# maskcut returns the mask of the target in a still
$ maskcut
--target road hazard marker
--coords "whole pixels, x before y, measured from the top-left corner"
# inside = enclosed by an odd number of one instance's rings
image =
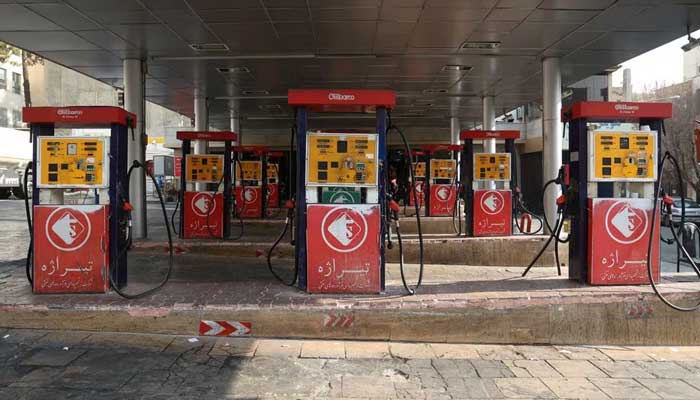
[[[348,328],[352,326],[354,322],[354,315],[350,314],[341,315],[329,314],[324,317],[323,325],[328,328],[337,328],[341,327],[344,328]]]
[[[240,321],[219,321],[201,320],[199,327],[199,336],[222,336],[226,337],[233,336],[247,336],[251,334],[252,328],[252,323]]]

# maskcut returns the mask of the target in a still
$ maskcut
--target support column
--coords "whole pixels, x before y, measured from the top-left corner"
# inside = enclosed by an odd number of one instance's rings
[[[195,131],[208,131],[208,118],[207,101],[206,96],[203,90],[195,89],[194,98],[195,129]],[[192,154],[208,154],[208,143],[204,141],[196,140],[193,143],[193,150]],[[200,183],[195,183],[195,190],[199,192],[206,190],[206,184]]]
[[[482,124],[483,130],[495,130],[496,126],[495,119],[495,98],[492,96],[486,96],[482,98]],[[496,153],[496,139],[487,139],[483,141],[483,151],[486,153]],[[489,181],[489,188],[493,191],[496,187],[495,181]]]
[[[241,145],[241,135],[239,131],[240,131],[240,119],[238,115],[236,113],[235,108],[233,103],[231,103],[230,108],[229,114],[230,120],[230,130],[234,132],[238,135],[238,139],[236,143],[236,145]]]
[[[145,165],[145,85],[144,62],[139,59],[125,59],[123,62],[125,110],[135,114],[137,119],[137,125],[134,131],[134,141],[129,138],[127,155],[129,167],[135,160]],[[147,238],[147,211],[144,169],[137,169],[132,175],[129,187],[129,199],[134,208],[132,215],[132,236],[136,239]]]
[[[561,81],[560,60],[556,58],[546,58],[542,61],[543,65],[543,182],[556,178],[559,169],[562,163],[562,125],[560,120],[561,102]],[[549,221],[555,221],[557,208],[556,200],[560,193],[560,187],[556,185],[550,185],[545,195],[544,210]]]
[[[454,145],[460,145],[460,123],[459,118],[453,116],[450,120],[450,127],[451,139],[450,143]],[[459,168],[460,161],[461,157],[461,152],[456,152],[457,166],[456,173],[458,181],[460,181],[461,175],[461,168]]]

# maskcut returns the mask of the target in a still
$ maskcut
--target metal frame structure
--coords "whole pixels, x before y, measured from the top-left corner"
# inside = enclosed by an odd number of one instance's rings
[[[663,132],[663,119],[672,117],[672,103],[598,102],[578,102],[561,111],[561,118],[562,122],[569,125],[570,179],[571,187],[576,189],[574,198],[569,199],[568,215],[571,220],[569,247],[569,278],[584,283],[588,278],[589,215],[588,202],[588,159],[589,155],[588,130],[588,124],[597,122],[612,123],[637,123],[641,126],[649,126],[652,131]],[[598,197],[613,197],[613,182],[597,182]],[[660,139],[657,152],[661,153]]]
[[[126,217],[127,211],[119,206],[119,199],[125,195],[119,192],[128,186],[128,176],[127,153],[129,140],[136,140],[132,135],[130,139],[128,128],[134,129],[137,124],[136,116],[119,107],[85,106],[73,106],[69,107],[25,107],[22,113],[23,121],[30,124],[30,132],[33,143],[33,157],[32,176],[38,176],[36,161],[39,155],[38,138],[42,136],[54,136],[56,128],[110,128],[109,145],[109,174],[110,178],[108,191],[109,197],[109,251],[110,273],[113,281],[118,288],[126,287],[127,283],[127,262],[126,257],[117,257],[126,245],[126,237],[119,234],[120,224]],[[33,206],[41,205],[40,192],[38,185],[34,185],[32,191],[32,202]]]
[[[307,148],[306,137],[309,124],[309,112],[354,113],[365,113],[374,112],[376,116],[376,129],[378,136],[379,160],[379,199],[382,221],[384,221],[387,213],[386,196],[387,154],[387,144],[386,137],[388,118],[388,112],[397,104],[394,91],[378,90],[288,90],[288,105],[295,107],[296,119],[296,161],[297,165],[296,186],[296,232],[303,233],[307,231],[307,205],[305,195],[305,185]],[[298,285],[300,289],[307,289],[307,258],[308,244],[304,234],[298,234],[296,238],[295,256],[298,275]],[[384,241],[386,233],[384,224],[382,222],[380,234],[380,257],[381,289],[385,290],[385,254]]]
[[[223,181],[224,185],[223,196],[224,201],[223,214],[223,239],[230,237],[231,231],[231,218],[232,196],[231,177],[232,153],[231,155],[232,142],[237,141],[237,136],[235,132],[227,131],[180,131],[176,133],[176,138],[182,141],[182,155],[180,168],[181,174],[180,206],[180,218],[179,235],[182,239],[184,234],[185,214],[185,208],[184,200],[187,189],[186,176],[186,165],[187,155],[191,154],[192,150],[192,141],[194,140],[211,142],[215,141],[224,143],[224,174]]]

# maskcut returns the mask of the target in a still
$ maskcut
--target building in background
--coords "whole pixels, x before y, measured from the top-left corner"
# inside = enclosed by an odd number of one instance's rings
[[[21,59],[19,56],[11,55],[5,63],[0,63],[0,128],[22,128],[21,113],[22,107],[24,106],[23,87],[23,81]]]

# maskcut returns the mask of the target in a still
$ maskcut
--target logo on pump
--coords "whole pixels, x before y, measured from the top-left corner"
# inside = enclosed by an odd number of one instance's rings
[[[367,221],[363,214],[351,208],[343,207],[337,207],[328,212],[324,217],[321,223],[322,238],[326,245],[338,252],[345,253],[354,251],[364,243],[367,237],[368,231],[368,226]]]
[[[353,203],[353,198],[351,194],[349,192],[340,190],[342,191],[337,191],[332,194],[330,198],[329,202],[335,204],[344,204]]]
[[[636,111],[640,110],[638,105],[633,105],[621,103],[615,105],[615,110],[620,111]]]
[[[196,194],[192,199],[192,209],[196,215],[202,217],[206,217],[212,215],[216,208],[216,203],[213,196],[208,193],[202,192]]]
[[[642,239],[646,232],[649,224],[648,217],[646,210],[633,207],[626,201],[619,201],[611,206],[608,210],[605,217],[605,227],[610,237],[615,241],[621,244],[632,244]]]
[[[76,118],[83,114],[83,110],[72,110],[68,108],[61,108],[56,111],[59,116],[66,118]]]
[[[243,193],[243,199],[246,204],[250,204],[255,202],[258,198],[258,194],[256,190],[251,188],[246,188],[244,192]]]
[[[89,238],[91,230],[91,226],[89,218],[83,211],[66,207],[55,209],[48,217],[45,229],[45,233],[48,240],[55,248],[65,251],[73,251],[78,249],[84,245]]]
[[[342,101],[353,101],[355,100],[355,96],[351,94],[330,93],[328,94],[328,98],[329,100]]]
[[[484,212],[492,215],[499,214],[503,209],[505,202],[502,194],[496,191],[490,191],[485,193],[482,197],[481,202],[481,207]]]
[[[453,197],[454,192],[453,192],[449,186],[441,186],[437,189],[436,194],[437,198],[442,201],[446,201]]]

